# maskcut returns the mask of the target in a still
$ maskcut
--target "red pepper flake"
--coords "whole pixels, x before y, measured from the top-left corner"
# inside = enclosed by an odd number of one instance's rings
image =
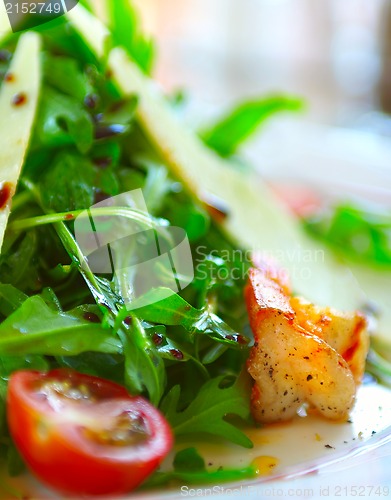
[[[248,345],[249,341],[246,337],[242,335],[238,335],[237,338],[238,343],[242,345]]]
[[[0,185],[0,210],[4,209],[6,206],[12,195],[12,190],[13,186],[12,183],[6,182]]]
[[[27,101],[27,96],[25,93],[21,92],[19,93],[14,95],[13,99],[12,100],[12,105],[16,106],[16,107],[24,105]]]
[[[154,344],[158,346],[162,344],[164,339],[163,335],[159,334],[160,333],[155,333],[152,338]]]
[[[247,345],[248,344],[248,340],[243,336],[239,334],[229,334],[225,336],[225,339],[231,341],[236,342],[243,345]]]
[[[176,349],[172,349],[169,351],[172,356],[179,360],[182,360],[184,357],[183,353],[180,350]]]
[[[7,72],[4,78],[4,81],[10,83],[14,82],[15,80],[16,79],[14,74],[9,72],[8,74]]]

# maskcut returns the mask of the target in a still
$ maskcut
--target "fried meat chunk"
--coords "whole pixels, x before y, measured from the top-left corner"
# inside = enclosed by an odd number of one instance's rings
[[[245,294],[249,317],[255,340],[248,361],[247,368],[254,381],[251,404],[253,415],[256,421],[266,423],[287,420],[293,417],[305,402],[325,417],[334,420],[346,419],[354,404],[357,386],[363,376],[369,343],[366,319],[360,312],[342,313],[330,308],[320,308],[301,298],[293,296],[286,278],[281,279],[270,267],[250,269],[248,284],[245,290]]]

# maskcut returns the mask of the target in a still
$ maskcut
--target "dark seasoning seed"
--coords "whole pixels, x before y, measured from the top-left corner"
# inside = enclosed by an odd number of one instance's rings
[[[100,323],[101,321],[97,314],[90,312],[89,313],[88,311],[83,314],[83,318],[88,321],[94,323]]]
[[[175,358],[179,360],[182,360],[184,357],[183,353],[180,350],[176,349],[172,349],[169,351],[171,355]]]
[[[89,94],[85,97],[84,101],[84,105],[89,109],[95,109],[98,105],[99,101],[99,97],[95,94]]]
[[[0,62],[7,62],[11,59],[12,55],[9,51],[5,50],[0,50]]]
[[[112,160],[113,161],[111,157],[107,156],[108,157],[101,157],[93,159],[93,162],[96,167],[103,169],[107,168],[112,164]]]

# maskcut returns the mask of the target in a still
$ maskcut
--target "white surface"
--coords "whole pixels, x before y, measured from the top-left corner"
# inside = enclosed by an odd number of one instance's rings
[[[246,149],[246,154],[251,164],[255,165],[262,174],[268,178],[285,182],[306,183],[329,195],[339,196],[358,195],[391,207],[391,139],[363,131],[330,127],[307,122],[297,117],[287,118],[276,117],[262,131]]]

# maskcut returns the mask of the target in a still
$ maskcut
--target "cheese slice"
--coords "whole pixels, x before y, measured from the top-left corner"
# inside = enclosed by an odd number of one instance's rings
[[[21,36],[7,74],[0,90],[0,220],[0,251],[3,242],[4,234],[11,208],[12,198],[15,192],[21,170],[27,152],[38,101],[41,75],[40,64],[40,38],[38,34],[29,32]]]
[[[198,137],[177,120],[154,82],[142,72],[121,48],[116,48],[109,55],[108,64],[114,80],[124,95],[137,94],[139,99],[138,119],[145,133],[172,172],[193,195],[201,199],[213,197],[222,201],[229,207],[229,215],[223,223],[223,229],[241,246],[277,260],[289,272],[295,290],[315,303],[346,309],[355,308],[364,303],[365,297],[350,271],[303,233],[298,223],[277,201],[256,173],[240,171],[205,146]],[[109,32],[103,24],[79,5],[68,14],[69,19],[98,57],[102,57]]]
[[[5,38],[11,31],[11,27],[8,15],[7,16],[7,11],[6,6],[4,2],[0,2],[0,39]]]
[[[105,52],[106,41],[110,36],[110,32],[102,22],[96,17],[79,4],[73,9],[67,13],[67,17],[78,32],[96,56],[99,59],[103,57]]]

